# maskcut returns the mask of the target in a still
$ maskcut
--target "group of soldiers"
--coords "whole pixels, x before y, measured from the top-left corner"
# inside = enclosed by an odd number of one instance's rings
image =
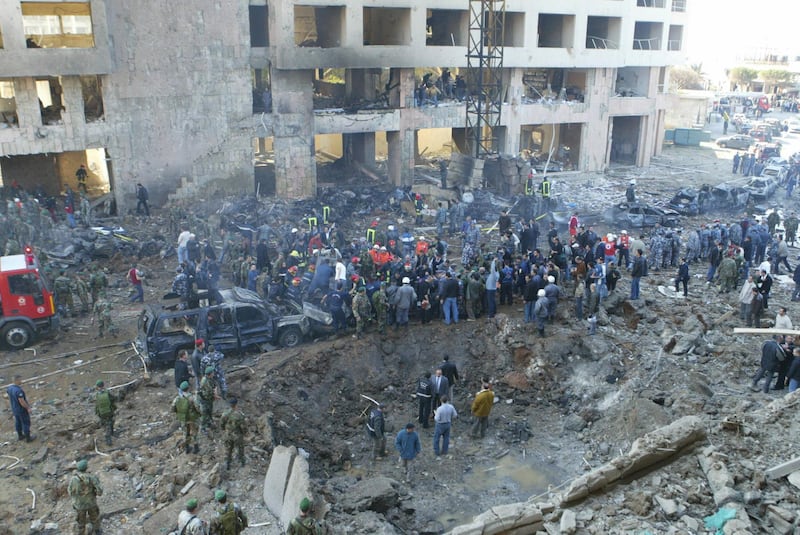
[[[97,338],[103,338],[106,333],[116,335],[116,330],[112,317],[112,306],[107,297],[108,279],[104,270],[95,265],[87,279],[82,273],[78,272],[69,275],[65,270],[61,269],[53,284],[56,307],[60,314],[68,316],[84,315],[92,311],[92,324],[97,323],[98,331]],[[73,294],[77,294],[81,309],[76,310]]]

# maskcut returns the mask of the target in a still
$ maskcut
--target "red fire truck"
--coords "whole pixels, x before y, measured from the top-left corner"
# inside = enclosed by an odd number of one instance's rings
[[[40,271],[35,255],[30,247],[26,247],[24,254],[4,256],[0,256],[0,337],[3,343],[13,349],[22,349],[31,343],[37,335],[56,331],[58,327],[58,317],[53,295],[44,276]]]

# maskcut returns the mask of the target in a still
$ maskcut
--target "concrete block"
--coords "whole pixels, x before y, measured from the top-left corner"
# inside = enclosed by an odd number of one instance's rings
[[[264,502],[268,510],[276,517],[280,517],[283,509],[284,496],[291,471],[294,458],[298,455],[295,447],[276,446],[273,452],[264,482],[263,497]]]
[[[575,513],[568,509],[563,511],[560,521],[560,532],[565,535],[570,535],[574,533],[577,529],[577,521]]]
[[[300,501],[306,497],[312,498],[311,492],[308,461],[300,455],[296,455],[292,464],[291,470],[284,494],[282,509],[278,516],[281,522],[284,527],[288,526],[290,521],[298,515]]]
[[[766,470],[765,475],[771,479],[777,479],[800,469],[800,456]]]

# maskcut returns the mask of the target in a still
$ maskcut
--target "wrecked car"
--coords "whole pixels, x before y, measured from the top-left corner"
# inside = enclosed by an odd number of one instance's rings
[[[676,210],[662,208],[644,203],[630,203],[624,202],[612,206],[606,213],[606,220],[610,223],[635,228],[652,227],[658,224],[667,227],[674,227],[679,225],[679,214]]]
[[[147,305],[139,316],[136,346],[141,354],[149,358],[155,366],[173,366],[180,349],[194,350],[194,341],[200,337],[220,351],[232,351],[241,352],[250,347],[271,344],[287,347],[296,346],[310,330],[308,319],[302,314],[282,315],[276,306],[264,302],[256,292],[240,288],[232,288],[220,291],[223,301],[219,304],[183,310],[169,310],[153,305]]]
[[[765,199],[773,195],[777,188],[778,183],[772,176],[758,176],[750,179],[745,187],[750,193],[751,196],[757,199]]]
[[[746,207],[750,198],[750,191],[745,188],[742,181],[733,182],[733,181],[719,183],[711,189],[711,206],[717,209],[737,209]]]
[[[674,210],[681,215],[688,216],[695,216],[704,213],[710,208],[711,200],[711,188],[707,185],[703,185],[699,190],[692,187],[682,188],[676,193],[667,205],[669,209]]]

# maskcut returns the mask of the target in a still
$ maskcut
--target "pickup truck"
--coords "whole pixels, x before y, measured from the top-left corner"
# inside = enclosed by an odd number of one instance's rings
[[[222,352],[231,351],[240,352],[250,347],[271,344],[287,347],[295,347],[310,331],[309,321],[303,314],[283,315],[275,306],[265,302],[254,292],[240,288],[220,290],[223,302],[214,305],[184,310],[171,310],[148,304],[139,316],[136,348],[156,366],[173,366],[180,349],[193,350],[195,340],[201,338]]]

